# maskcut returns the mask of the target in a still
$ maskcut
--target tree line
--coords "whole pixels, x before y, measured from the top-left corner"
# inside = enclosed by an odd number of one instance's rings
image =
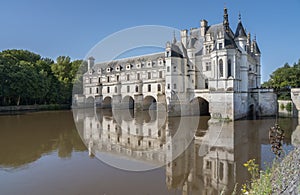
[[[298,63],[294,63],[293,65],[288,65],[290,64],[286,63],[281,67],[275,70],[270,76],[269,80],[263,83],[262,86],[266,88],[274,88],[276,93],[278,94],[278,99],[286,100],[290,99],[290,89],[300,87],[300,60],[299,58]]]
[[[67,104],[71,105],[73,84],[77,83],[77,92],[81,92],[80,86],[82,86],[82,73],[86,72],[87,66],[83,60],[74,60],[73,62],[69,56],[59,56],[55,61],[49,58],[43,58],[38,54],[25,50],[18,50],[15,49],[11,50],[5,50],[0,52],[0,106],[19,105],[48,104]]]

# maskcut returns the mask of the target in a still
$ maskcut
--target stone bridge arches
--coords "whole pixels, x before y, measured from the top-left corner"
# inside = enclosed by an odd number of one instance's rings
[[[105,109],[106,108],[112,108],[112,97],[108,96],[106,96],[103,100],[101,106],[101,107]]]
[[[92,96],[90,96],[86,98],[85,103],[87,107],[93,107],[95,103],[95,98]]]
[[[123,96],[121,103],[123,108],[126,109],[134,109],[134,102],[135,102],[133,97],[128,95],[127,94],[124,98]]]
[[[196,115],[207,116],[205,115],[209,116],[210,114],[209,105],[209,101],[206,99],[200,96],[198,96],[194,97],[194,98],[190,100],[191,108],[192,115]]]
[[[143,98],[143,110],[156,110],[157,108],[157,99],[154,97],[150,95],[146,96]]]

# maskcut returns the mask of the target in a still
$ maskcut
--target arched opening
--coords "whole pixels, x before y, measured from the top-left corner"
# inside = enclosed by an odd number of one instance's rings
[[[91,97],[91,96],[87,98],[86,101],[86,107],[94,107],[94,101],[95,101],[93,97]]]
[[[231,61],[232,60],[228,59],[228,64],[227,73],[228,75],[226,76],[231,77],[232,76],[232,72]]]
[[[127,109],[134,109],[134,99],[130,96],[125,96],[122,100],[122,108]]]
[[[104,98],[102,102],[102,106],[101,107],[105,109],[111,109],[112,107],[112,98],[108,96]]]
[[[248,111],[247,118],[250,119],[256,119],[255,110],[254,106],[255,105],[251,104],[248,109]]]
[[[223,61],[221,58],[219,61],[219,77],[223,77],[224,75],[223,70],[224,72]]]
[[[156,110],[157,106],[157,102],[155,98],[152,96],[146,96],[143,101],[143,109],[146,110]]]
[[[194,98],[191,102],[192,115],[194,115],[209,116],[210,115],[209,110],[209,102],[205,100],[206,99],[199,97],[195,97],[197,98]]]

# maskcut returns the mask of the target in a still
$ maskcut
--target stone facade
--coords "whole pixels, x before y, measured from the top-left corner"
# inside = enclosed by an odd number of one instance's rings
[[[219,119],[224,118],[235,120],[246,116],[255,114],[260,116],[273,115],[277,112],[276,96],[272,90],[261,90],[261,54],[256,39],[251,39],[250,33],[246,33],[240,17],[234,34],[229,25],[227,9],[224,8],[223,23],[208,26],[207,20],[201,20],[199,28],[192,28],[188,34],[188,30],[182,30],[178,41],[175,36],[171,42],[167,42],[164,52],[100,63],[94,63],[95,59],[91,56],[88,60],[88,72],[84,74],[83,83],[85,103],[103,108],[123,109],[132,108],[136,110],[159,109],[168,111],[169,116],[173,116],[201,114],[209,114],[213,118]]]

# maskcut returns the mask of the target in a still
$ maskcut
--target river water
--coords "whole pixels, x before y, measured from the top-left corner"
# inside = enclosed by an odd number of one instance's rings
[[[274,158],[268,138],[268,130],[277,121],[273,118],[269,118],[254,120],[242,120],[224,123],[209,123],[209,117],[167,117],[162,113],[154,111],[142,112],[134,114],[130,111],[123,111],[113,112],[109,110],[81,109],[72,111],[39,112],[13,115],[0,115],[0,194],[52,194],[186,194],[219,194],[224,190],[228,195],[232,191],[236,183],[242,184],[250,177],[243,165],[248,159],[255,159],[263,170]],[[288,118],[278,119],[278,124],[285,130],[284,149],[287,152],[292,149],[291,136],[297,125],[297,120]]]

